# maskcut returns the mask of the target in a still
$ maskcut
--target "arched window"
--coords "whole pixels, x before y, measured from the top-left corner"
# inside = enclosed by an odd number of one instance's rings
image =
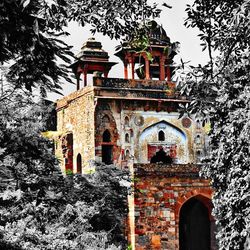
[[[77,173],[80,174],[82,173],[82,158],[80,153],[78,153],[77,158]]]
[[[130,154],[129,150],[126,150],[125,156],[125,160],[129,160],[130,158]]]
[[[201,120],[197,119],[196,122],[196,126],[199,130],[201,127]]]
[[[197,144],[201,144],[201,137],[202,136],[198,135],[196,137],[196,142]]]
[[[127,132],[125,135],[125,142],[128,143],[130,142],[129,134]]]
[[[129,127],[129,119],[126,115],[125,119],[125,123],[124,121],[125,127]]]
[[[105,114],[102,118],[102,123],[105,124],[109,124],[110,123],[110,119],[108,115]]]
[[[158,141],[165,141],[165,134],[161,129],[158,134]]]
[[[103,134],[103,142],[111,142],[111,135],[108,129],[106,129]]]

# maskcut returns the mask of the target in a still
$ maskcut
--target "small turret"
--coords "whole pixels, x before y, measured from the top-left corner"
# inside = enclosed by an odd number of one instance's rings
[[[136,43],[140,42],[136,37],[137,41],[132,40],[129,44],[128,42],[123,43],[122,47],[115,55],[119,57],[123,61],[124,65],[124,76],[126,80],[129,76],[128,70],[128,66],[131,70],[130,78],[134,79],[134,73],[135,71],[140,79],[151,79],[156,78],[160,80],[165,80],[166,77],[168,81],[171,81],[171,76],[173,69],[172,62],[173,64],[173,58],[176,54],[172,47],[170,40],[162,26],[158,25],[155,21],[151,21],[146,24],[150,27],[145,38],[148,44],[143,50],[137,51],[135,47]],[[135,65],[139,63],[139,67],[135,70]]]
[[[89,38],[83,45],[80,52],[79,52],[76,56],[77,61],[75,62],[70,66],[77,79],[77,91],[80,87],[80,78],[81,74],[83,74],[84,80],[84,86],[87,86],[87,74],[93,74],[98,71],[99,75],[104,74],[105,79],[107,76],[108,78],[108,74],[112,66],[116,64],[115,62],[109,62],[109,58],[108,53],[104,50],[102,49],[102,45],[101,43],[96,41],[95,38]]]

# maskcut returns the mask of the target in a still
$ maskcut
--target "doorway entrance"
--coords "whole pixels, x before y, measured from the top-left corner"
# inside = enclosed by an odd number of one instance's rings
[[[113,147],[112,145],[102,145],[102,162],[108,165],[113,163],[112,155]]]
[[[172,158],[168,155],[167,154],[163,149],[162,147],[157,153],[156,151],[156,154],[151,158],[150,163],[158,163],[171,164],[173,162]]]
[[[209,212],[205,205],[200,201],[194,197],[185,203],[182,207],[180,211],[179,236],[179,240],[180,250],[210,250],[210,244],[211,240],[210,231],[210,225]]]

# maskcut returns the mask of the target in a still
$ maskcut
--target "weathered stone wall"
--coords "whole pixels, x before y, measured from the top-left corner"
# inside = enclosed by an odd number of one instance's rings
[[[94,129],[94,113],[95,109],[94,98],[94,94],[93,89],[89,88],[85,88],[75,92],[70,95],[63,98],[57,102],[57,129],[62,135],[69,133],[73,133],[73,171],[75,174],[77,170],[76,168],[77,164],[76,163],[77,155],[81,153],[82,161],[82,168],[88,165],[88,160],[95,160]],[[63,171],[65,170],[65,166],[61,148],[61,137],[59,137],[57,141],[56,154],[62,162],[61,165]]]
[[[167,166],[155,164],[149,164],[145,165],[135,164],[135,184],[134,205],[135,227],[135,249],[138,250],[160,249],[175,250],[179,249],[179,216],[180,210],[183,204],[192,197],[196,197],[204,202],[210,213],[211,213],[212,206],[210,201],[212,193],[212,190],[208,180],[203,179],[198,177],[198,167],[191,165],[177,165]],[[211,215],[211,228],[213,224],[213,219]],[[211,242],[211,246],[215,243]]]
[[[95,150],[96,160],[102,162],[102,145],[108,145],[112,146],[112,158],[114,164],[120,165],[121,158],[121,154],[120,131],[120,105],[119,100],[117,101],[109,100],[105,100],[99,99],[95,111]],[[103,134],[106,129],[111,133],[111,138],[110,142],[103,142]]]

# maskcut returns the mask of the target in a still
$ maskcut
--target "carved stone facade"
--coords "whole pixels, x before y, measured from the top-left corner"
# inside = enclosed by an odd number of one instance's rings
[[[194,249],[200,249],[204,250],[215,249],[214,234],[214,220],[211,214],[212,205],[211,201],[212,191],[209,181],[199,177],[199,160],[208,150],[208,138],[204,127],[199,120],[185,116],[179,118],[180,114],[179,104],[185,104],[191,102],[188,98],[180,95],[176,88],[175,83],[170,80],[168,75],[165,81],[164,60],[159,76],[161,80],[143,79],[128,79],[93,77],[93,83],[88,82],[83,88],[63,98],[57,102],[57,128],[61,133],[56,144],[56,153],[61,162],[63,172],[83,173],[89,170],[92,160],[109,164],[114,164],[118,167],[130,169],[133,179],[135,191],[129,198],[129,211],[127,233],[128,240],[133,249],[139,250],[158,249],[179,250]],[[153,65],[154,74],[159,71]],[[146,73],[148,78],[150,72],[150,68]],[[154,47],[155,54],[158,47]],[[130,51],[129,58],[133,56]],[[164,51],[160,46],[159,51]],[[147,70],[150,65],[146,65]]]

